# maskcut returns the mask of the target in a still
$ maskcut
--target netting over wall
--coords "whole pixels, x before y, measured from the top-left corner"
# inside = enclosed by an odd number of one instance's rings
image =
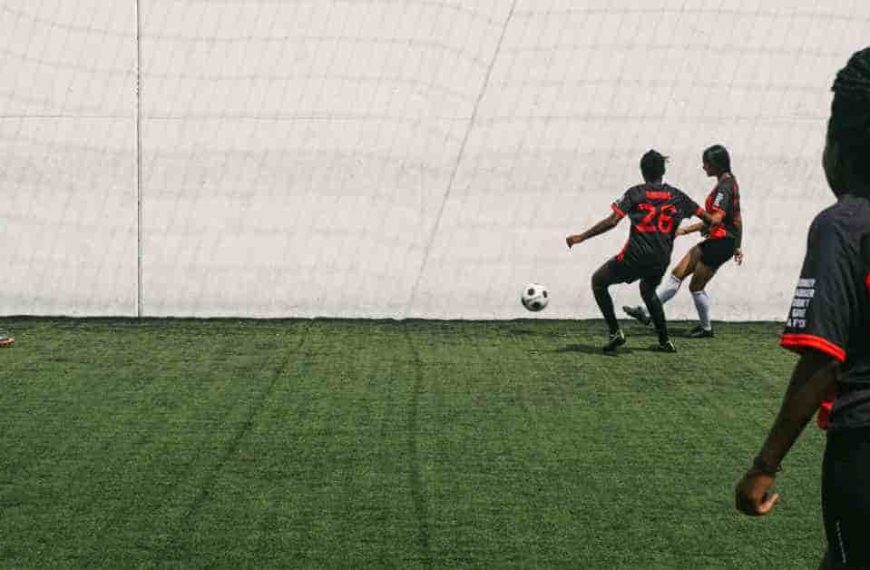
[[[0,185],[2,189],[0,261],[5,268],[0,310],[3,314],[103,314],[491,318],[527,317],[518,303],[519,290],[530,280],[548,284],[554,299],[543,317],[597,316],[588,281],[595,268],[622,247],[627,224],[568,253],[563,238],[598,221],[625,188],[639,181],[638,159],[649,147],[671,156],[667,179],[701,201],[713,184],[700,170],[700,151],[714,142],[728,146],[743,193],[746,264],[725,266],[710,288],[716,319],[783,319],[803,253],[805,230],[815,212],[832,201],[819,166],[832,75],[870,36],[870,5],[860,1],[758,0],[722,1],[412,0],[211,1],[143,0],[130,2],[4,0],[0,5]],[[667,306],[671,317],[692,316],[687,294]],[[614,290],[617,303],[638,298],[633,286]],[[695,240],[685,237],[674,254],[681,255]]]

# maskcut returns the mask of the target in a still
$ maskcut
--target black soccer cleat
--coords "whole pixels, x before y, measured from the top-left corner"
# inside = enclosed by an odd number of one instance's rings
[[[618,347],[624,345],[626,341],[624,333],[620,330],[610,335],[608,342],[602,349],[605,353],[611,353],[615,352]]]
[[[623,311],[629,316],[633,318],[643,324],[648,326],[651,322],[651,318],[642,307],[638,306],[634,307],[630,306],[623,306]]]
[[[688,338],[710,338],[714,337],[714,333],[712,329],[706,330],[702,326],[698,325],[689,331],[684,335]]]
[[[669,340],[664,343],[660,344],[655,347],[655,351],[665,353],[675,353],[678,351],[672,341]]]

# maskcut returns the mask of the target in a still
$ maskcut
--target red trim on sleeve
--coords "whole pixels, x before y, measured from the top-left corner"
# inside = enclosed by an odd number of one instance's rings
[[[719,213],[723,214],[723,216],[727,215],[727,212],[723,209],[712,205],[707,208],[707,210],[711,215]]]
[[[696,210],[695,212],[695,216],[697,217],[701,217],[701,216],[705,211],[704,209],[699,206]]]
[[[611,205],[611,209],[621,218],[623,218],[627,215],[617,206],[616,202]]]
[[[800,349],[808,348],[817,350],[834,358],[840,362],[846,361],[846,352],[840,347],[824,338],[809,334],[796,334],[786,333],[781,336],[780,345],[787,349],[796,351]]]

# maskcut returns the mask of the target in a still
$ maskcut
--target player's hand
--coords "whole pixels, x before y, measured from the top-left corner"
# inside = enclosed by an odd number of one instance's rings
[[[687,234],[687,233],[685,229],[686,228],[680,227],[676,229],[676,236],[682,236]]]
[[[742,249],[736,249],[734,254],[734,258],[736,262],[738,265],[742,265],[744,259],[744,255],[742,251]]]
[[[735,505],[738,510],[749,516],[763,516],[770,512],[779,499],[778,492],[770,495],[769,491],[775,481],[775,476],[763,473],[757,470],[749,470],[737,484],[735,491]]]
[[[569,249],[574,245],[582,242],[582,240],[579,235],[569,235],[566,239],[566,243]]]

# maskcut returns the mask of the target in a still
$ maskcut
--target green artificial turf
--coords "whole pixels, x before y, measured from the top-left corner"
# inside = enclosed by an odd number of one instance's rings
[[[777,410],[796,357],[777,347],[778,324],[717,324],[715,340],[677,340],[678,355],[651,353],[654,337],[641,326],[628,325],[629,342],[616,357],[600,353],[604,326],[596,321],[446,322],[442,321],[5,319],[0,324],[18,339],[14,347],[0,350],[0,567],[396,567],[405,568],[492,567],[636,568],[641,567],[815,567],[824,546],[819,501],[819,478],[823,433],[810,426],[787,459],[777,485],[783,500],[770,517],[750,520],[733,510],[733,487],[763,440]]]

